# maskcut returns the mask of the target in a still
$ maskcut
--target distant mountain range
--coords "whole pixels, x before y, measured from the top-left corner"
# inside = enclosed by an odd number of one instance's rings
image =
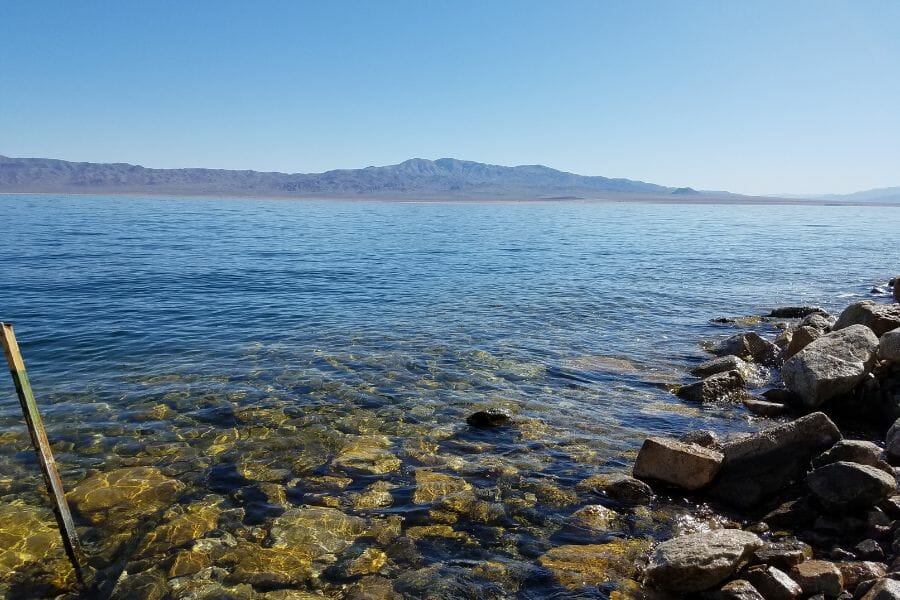
[[[627,179],[577,175],[538,165],[508,167],[447,158],[437,160],[411,159],[396,165],[338,170],[308,174],[196,168],[157,169],[122,163],[89,163],[40,158],[13,158],[0,156],[0,193],[75,193],[298,197],[317,198],[384,198],[433,200],[438,199],[579,199],[660,200],[674,202],[785,202],[784,198],[753,197],[718,191],[698,191],[689,187],[676,188]],[[822,203],[900,203],[899,187],[843,195],[805,196],[801,198]],[[788,202],[803,202],[794,195]]]
[[[437,160],[411,159],[396,165],[303,174],[192,168],[178,169],[156,169],[121,163],[104,164],[37,158],[12,158],[0,156],[0,192],[42,193],[163,194],[318,197],[469,198],[559,199],[631,196],[652,197],[704,195],[690,188],[674,188],[639,181],[573,174],[538,165],[507,167],[446,158]]]

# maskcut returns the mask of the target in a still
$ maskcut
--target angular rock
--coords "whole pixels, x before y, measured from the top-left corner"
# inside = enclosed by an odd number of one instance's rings
[[[679,397],[689,401],[702,403],[725,402],[740,398],[745,392],[745,382],[743,376],[737,371],[728,371],[712,375],[698,382],[680,387],[675,394]]]
[[[706,361],[689,370],[692,375],[702,378],[729,371],[735,371],[742,373],[749,369],[748,363],[739,357],[732,355],[726,355]]]
[[[653,496],[652,489],[645,483],[636,478],[620,473],[593,475],[579,483],[579,487],[587,489],[594,492],[603,494],[617,501],[636,504],[648,504]]]
[[[778,366],[780,351],[776,345],[753,332],[744,332],[725,339],[711,347],[711,352],[717,356],[733,355],[740,358],[768,366]]]
[[[877,504],[892,494],[896,488],[896,479],[878,468],[856,463],[840,461],[817,468],[807,476],[807,483],[814,496],[826,507],[833,510],[867,508]]]
[[[812,306],[804,306],[800,307],[782,307],[773,309],[768,316],[778,318],[802,318],[817,313],[828,314],[823,308]]]
[[[666,438],[653,437],[646,439],[633,466],[633,474],[637,479],[659,481],[689,490],[698,490],[711,482],[721,467],[723,456],[720,452],[693,444],[687,444]]]
[[[660,544],[654,552],[646,571],[647,584],[673,592],[688,593],[706,590],[722,582],[732,575],[753,552],[762,545],[762,541],[754,534],[736,529],[720,529],[676,537]]]
[[[878,340],[869,328],[860,325],[851,325],[818,338],[784,363],[781,371],[786,387],[801,397],[805,407],[815,407],[837,396],[850,392],[874,366]]]
[[[719,444],[718,436],[713,432],[709,430],[692,430],[678,437],[678,441],[690,444],[696,444],[708,448],[717,449]]]
[[[742,400],[743,405],[748,409],[748,411],[755,415],[767,417],[774,417],[779,416],[787,412],[788,407],[784,404],[763,400],[752,397],[747,397]]]
[[[807,346],[812,342],[824,335],[823,331],[809,326],[801,326],[794,331],[790,342],[784,352],[784,358],[788,359],[796,354]]]
[[[879,356],[882,360],[886,360],[894,362],[900,362],[900,327],[889,331],[882,335],[879,341],[879,348],[878,352]]]
[[[752,567],[746,574],[746,579],[768,600],[793,600],[803,593],[802,588],[784,572],[773,566]]]
[[[811,327],[822,332],[829,332],[832,328],[837,318],[831,316],[826,313],[814,313],[800,320],[799,326],[803,327],[804,326]]]
[[[466,421],[470,426],[480,428],[487,428],[498,427],[507,423],[511,418],[510,412],[497,408],[490,408],[485,410],[476,412],[468,416]]]
[[[900,327],[900,307],[895,304],[877,304],[869,299],[849,305],[841,314],[833,327],[835,331],[855,325],[863,325],[872,330],[878,337],[891,330]]]
[[[884,551],[880,544],[875,539],[866,539],[856,544],[853,548],[853,552],[856,557],[863,561],[880,561],[884,560]]]
[[[864,596],[862,596],[862,600],[900,600],[900,581],[885,578],[877,580],[874,584]],[[895,286],[896,291],[900,286]]]
[[[863,582],[876,580],[885,576],[886,572],[885,565],[879,562],[863,561],[857,562],[844,562],[836,563],[842,574],[845,589],[854,590]]]
[[[789,406],[798,406],[802,404],[802,399],[794,393],[784,388],[773,388],[767,390],[762,393],[762,397],[767,401],[782,404]]]
[[[789,538],[767,543],[754,552],[754,559],[758,562],[773,566],[784,571],[788,571],[794,566],[812,558],[813,551],[811,546],[795,538]]]
[[[891,467],[881,459],[882,450],[879,446],[872,442],[860,440],[844,440],[839,441],[828,450],[813,459],[812,464],[814,468],[841,461],[857,463],[872,466],[892,473]]]
[[[738,579],[730,582],[721,587],[717,594],[713,596],[718,600],[767,600],[748,580]]]
[[[788,485],[799,480],[805,475],[807,466],[812,457],[830,447],[842,437],[834,423],[823,413],[812,413],[794,421],[766,429],[726,444],[721,449],[724,456],[722,467],[710,489],[711,495],[727,504],[741,508],[752,507]]]
[[[835,597],[839,595],[843,588],[843,577],[841,572],[835,564],[827,561],[817,560],[811,560],[799,564],[793,567],[790,574],[791,578],[798,583],[806,595],[812,595],[821,593],[827,596]]]

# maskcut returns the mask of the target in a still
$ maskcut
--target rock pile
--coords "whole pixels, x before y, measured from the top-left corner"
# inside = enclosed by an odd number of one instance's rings
[[[677,492],[722,505],[749,526],[747,531],[734,526],[677,536],[659,544],[650,555],[643,582],[658,591],[679,594],[701,593],[710,598],[759,598],[774,600],[801,598],[900,598],[900,524],[900,495],[892,462],[900,463],[900,332],[900,305],[862,301],[851,305],[835,318],[819,307],[787,307],[773,310],[769,317],[794,320],[780,323],[782,331],[772,342],[753,332],[739,333],[707,348],[717,357],[696,367],[690,372],[701,379],[675,390],[676,395],[691,403],[740,403],[757,416],[791,413],[795,419],[723,441],[696,431],[675,439],[652,437],[646,440],[635,461],[632,474],[661,493]],[[775,384],[760,397],[747,384],[752,369],[768,369]],[[877,439],[844,439],[839,424],[851,414],[854,434]],[[884,451],[880,444],[885,428],[894,420],[884,439]],[[892,279],[895,297],[900,286]]]

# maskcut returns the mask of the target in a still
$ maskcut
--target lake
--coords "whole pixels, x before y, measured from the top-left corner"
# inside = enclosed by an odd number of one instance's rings
[[[369,530],[348,534],[325,552],[303,554],[311,569],[304,580],[232,576],[223,587],[250,583],[259,594],[276,588],[309,587],[335,598],[362,575],[409,597],[476,598],[608,597],[609,589],[572,586],[541,558],[557,546],[597,542],[598,536],[566,527],[572,511],[598,500],[578,484],[589,476],[629,469],[636,450],[648,434],[676,435],[701,427],[723,434],[760,427],[741,406],[689,406],[669,393],[672,385],[686,382],[685,370],[706,357],[699,343],[737,332],[733,326],[708,323],[714,317],[760,315],[779,305],[817,304],[838,311],[899,271],[900,207],[831,206],[681,205],[568,202],[506,203],[424,203],[25,195],[0,195],[0,280],[3,286],[0,320],[13,322],[67,489],[95,473],[145,466],[180,483],[179,496],[150,515],[78,515],[83,539],[102,570],[118,561],[162,573],[179,548],[165,548],[149,566],[134,555],[128,541],[195,506],[217,517],[197,537],[238,540],[228,548],[279,546],[284,517],[310,506]],[[53,522],[10,381],[0,386],[0,509]],[[32,595],[52,597],[67,585],[40,572],[37,556],[0,559],[21,578],[0,584],[9,595],[24,594],[22,581],[39,581]],[[656,536],[689,517],[674,504],[649,515],[630,514],[612,537]],[[465,416],[485,407],[502,407],[514,416],[510,425],[493,431],[469,428]],[[347,573],[346,562],[367,549],[384,555],[383,567]],[[204,570],[179,577],[168,570],[170,593],[200,585]],[[448,505],[441,492],[428,498],[427,489],[465,497],[466,508]],[[762,322],[756,330],[774,337],[774,324]]]

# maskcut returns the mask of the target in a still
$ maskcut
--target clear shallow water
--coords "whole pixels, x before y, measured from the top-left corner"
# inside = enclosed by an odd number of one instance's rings
[[[472,536],[478,549],[441,538],[419,539],[416,569],[394,556],[383,574],[402,592],[416,598],[415,585],[402,579],[428,568],[479,597],[517,597],[525,586],[539,597],[565,593],[534,561],[560,541],[560,524],[589,497],[555,500],[547,485],[565,492],[590,475],[625,468],[646,434],[678,434],[699,426],[725,432],[757,427],[740,407],[687,407],[668,393],[665,384],[682,382],[684,369],[703,358],[698,342],[734,332],[706,322],[716,316],[763,314],[776,305],[816,303],[836,310],[890,276],[900,257],[891,243],[900,225],[900,209],[856,207],[736,206],[549,203],[455,204],[37,196],[0,196],[0,214],[6,227],[0,242],[1,320],[13,322],[68,486],[97,470],[147,464],[177,478],[197,494],[214,493],[245,513],[243,526],[265,526],[291,506],[324,503],[367,518],[402,515],[406,527],[435,522],[412,499],[417,467],[460,477],[505,508],[505,518],[489,527],[460,518],[452,526]],[[0,388],[0,501],[42,506],[43,500],[11,383]],[[471,431],[464,416],[486,406],[503,406],[515,414],[517,426],[498,433]],[[466,560],[504,561],[526,574],[490,586],[459,565]],[[360,508],[351,496],[379,479],[394,485],[391,506]],[[356,444],[396,458],[379,468],[341,459]],[[340,475],[353,480],[344,490],[323,491],[313,478]],[[315,442],[278,451],[272,439],[314,435]],[[257,479],[254,465],[263,463],[291,474]],[[533,515],[516,515],[516,500],[535,496]],[[330,595],[335,584],[326,573],[317,581]],[[456,587],[442,597],[465,596]],[[86,540],[99,534],[85,524]]]

